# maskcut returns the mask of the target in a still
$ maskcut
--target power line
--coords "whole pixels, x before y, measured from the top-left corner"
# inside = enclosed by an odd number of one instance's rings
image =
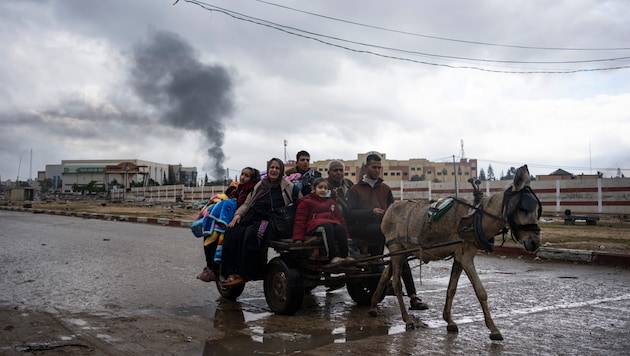
[[[258,2],[306,14],[331,20],[355,25],[384,31],[408,35],[439,40],[479,45],[501,47],[525,49],[546,50],[573,51],[605,51],[630,50],[628,47],[606,48],[582,48],[560,47],[541,47],[518,45],[511,45],[474,41],[465,40],[450,38],[421,34],[399,30],[390,29],[337,18],[303,10],[262,0],[256,0]]]
[[[362,43],[350,41],[331,36],[327,36],[276,23],[246,15],[227,9],[194,0],[185,0],[186,2],[194,4],[208,11],[215,11],[236,19],[267,27],[296,36],[309,39],[331,46],[357,53],[371,54],[379,57],[421,64],[457,69],[470,69],[488,72],[514,74],[566,74],[582,72],[616,70],[630,68],[630,65],[622,65],[613,67],[597,68],[566,69],[558,70],[525,70],[521,71],[511,70],[512,71],[483,68],[475,66],[459,65],[455,65],[422,61],[409,58],[389,55],[366,50],[357,49],[329,42],[321,39],[320,37],[367,46],[390,50],[399,51],[412,54],[415,52],[378,46]],[[573,64],[569,62],[523,62],[498,61],[486,60],[492,62],[506,63],[549,64]],[[444,58],[477,61],[484,61],[477,59],[471,58],[443,56]],[[614,60],[629,59],[630,57],[604,59],[602,60]],[[416,52],[415,54],[437,57],[439,55],[434,55]],[[296,32],[302,32],[307,34],[298,33]]]

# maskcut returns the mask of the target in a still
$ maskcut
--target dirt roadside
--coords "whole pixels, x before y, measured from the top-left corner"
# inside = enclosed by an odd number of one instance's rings
[[[543,246],[548,247],[630,254],[630,219],[617,217],[601,217],[596,225],[586,225],[584,221],[579,221],[572,225],[565,225],[562,216],[556,217],[542,217],[540,225],[542,232]],[[162,203],[128,202],[115,203],[96,200],[84,201],[78,200],[76,201],[56,201],[34,202],[31,208],[38,209],[96,213],[116,215],[137,216],[181,220],[194,221],[199,211],[188,203]],[[505,246],[519,246],[508,237]],[[501,243],[499,235],[497,244]]]

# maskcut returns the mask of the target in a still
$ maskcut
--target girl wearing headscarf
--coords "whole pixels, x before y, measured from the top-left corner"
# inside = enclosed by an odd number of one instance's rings
[[[223,256],[221,266],[221,273],[227,279],[222,283],[222,287],[230,287],[242,284],[248,280],[261,279],[264,264],[266,263],[268,242],[273,234],[269,221],[271,210],[293,203],[291,196],[293,188],[293,184],[284,179],[284,163],[279,158],[273,158],[267,162],[267,176],[258,183],[242,205],[237,209],[226,233],[223,245]]]
[[[250,167],[246,167],[242,169],[238,184],[230,184],[230,187],[225,191],[225,195],[230,199],[234,199],[236,202],[236,208],[240,207],[245,201],[247,197],[253,190],[255,186],[260,180],[260,173],[257,169]],[[219,241],[211,244],[204,244],[204,252],[206,259],[206,265],[201,273],[196,278],[206,282],[216,281],[218,279],[217,272],[219,269],[219,264],[216,259],[217,250]],[[219,255],[223,255],[221,251]]]

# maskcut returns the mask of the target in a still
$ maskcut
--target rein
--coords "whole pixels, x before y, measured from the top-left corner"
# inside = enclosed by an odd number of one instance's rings
[[[481,202],[476,206],[462,199],[455,197],[454,199],[458,202],[471,208],[474,209],[473,224],[472,226],[476,241],[480,248],[487,251],[492,252],[494,247],[494,237],[500,234],[503,234],[503,241],[501,247],[505,241],[505,236],[507,232],[507,228],[505,226],[506,220],[500,216],[485,211]],[[498,220],[504,221],[504,226],[496,234],[489,238],[482,229],[482,220],[484,214]]]

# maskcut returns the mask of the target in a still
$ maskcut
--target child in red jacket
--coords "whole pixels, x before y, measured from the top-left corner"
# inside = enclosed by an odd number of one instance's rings
[[[331,264],[353,259],[348,256],[348,245],[347,241],[350,237],[347,229],[345,220],[335,199],[329,196],[328,183],[324,178],[319,177],[314,180],[312,187],[312,192],[299,201],[296,212],[295,217],[292,237],[294,242],[300,242],[304,241],[306,235],[311,234],[319,227],[323,227],[325,231],[324,237],[324,242]]]

